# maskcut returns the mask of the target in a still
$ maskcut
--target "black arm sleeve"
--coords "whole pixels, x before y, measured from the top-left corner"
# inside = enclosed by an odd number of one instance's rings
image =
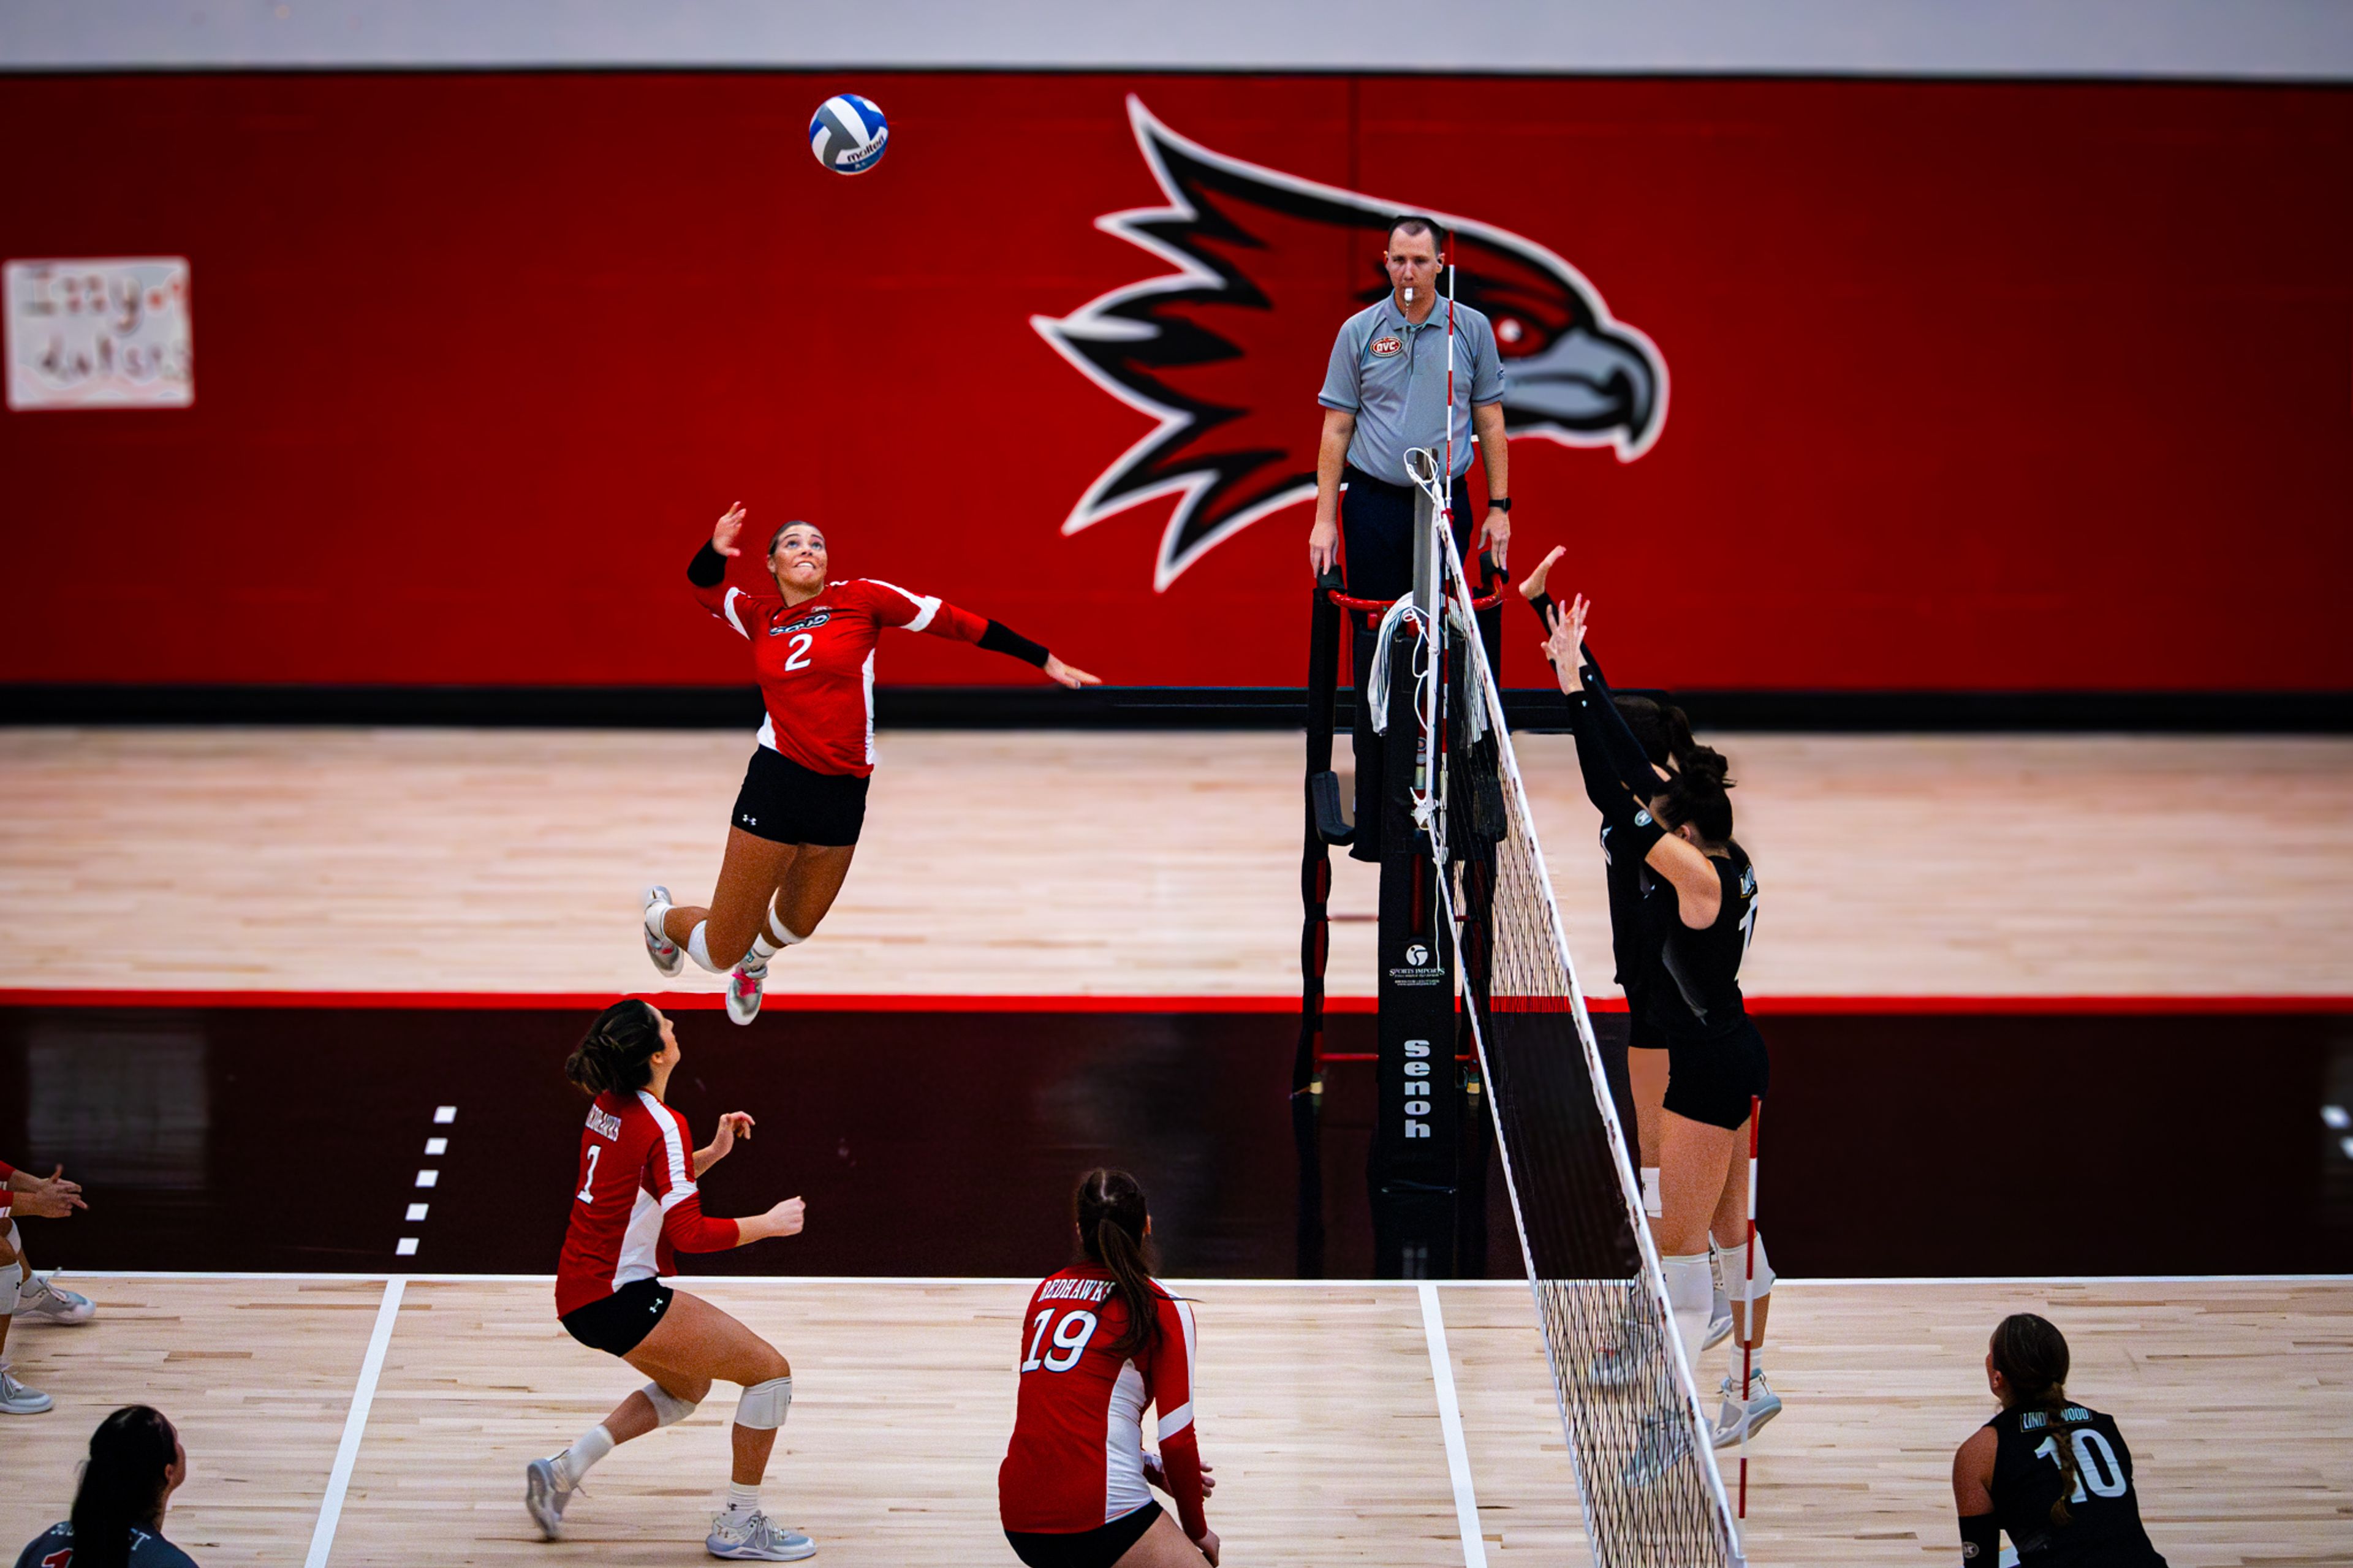
[[[1030,641],[994,619],[990,619],[977,643],[981,648],[1006,654],[1041,668],[1050,656],[1050,650],[1042,645]]]
[[[723,582],[726,571],[726,560],[706,540],[689,565],[687,575],[691,584],[698,587],[715,587]]]
[[[1630,845],[1635,860],[1640,863],[1664,831],[1642,805],[1655,791],[1654,775],[1650,788],[1640,788],[1609,770],[1587,770],[1588,793],[1608,826],[1624,836],[1622,841]],[[1569,697],[1581,767],[1585,766],[1588,752],[1606,755],[1609,749],[1603,742],[1601,732],[1608,724],[1623,727],[1611,700],[1588,689]]]
[[[1964,1568],[1994,1568],[2000,1558],[2000,1531],[1997,1513],[1959,1517],[1958,1523],[1963,1546],[1962,1558]]]

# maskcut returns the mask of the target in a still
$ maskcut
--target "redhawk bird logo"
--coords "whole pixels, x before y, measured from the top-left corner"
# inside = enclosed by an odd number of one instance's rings
[[[1113,289],[1065,318],[1032,317],[1045,341],[1104,390],[1157,420],[1157,426],[1091,483],[1061,527],[1068,535],[1157,496],[1181,497],[1163,535],[1154,586],[1162,591],[1214,545],[1271,512],[1312,498],[1320,424],[1314,405],[1341,321],[1389,291],[1376,258],[1395,215],[1423,210],[1452,230],[1461,300],[1492,319],[1508,381],[1504,405],[1508,432],[1581,447],[1612,446],[1622,462],[1641,457],[1665,422],[1667,368],[1646,335],[1612,319],[1599,293],[1567,260],[1523,237],[1467,218],[1320,184],[1215,153],[1170,131],[1133,96],[1127,109],[1139,146],[1169,205],[1106,215],[1095,226],[1155,254],[1177,270]]]

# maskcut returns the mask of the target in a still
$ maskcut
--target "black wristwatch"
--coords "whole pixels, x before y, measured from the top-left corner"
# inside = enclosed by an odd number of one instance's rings
[[[1491,498],[1488,502],[1488,509],[1493,511],[1499,511],[1508,514],[1512,509],[1512,498]]]

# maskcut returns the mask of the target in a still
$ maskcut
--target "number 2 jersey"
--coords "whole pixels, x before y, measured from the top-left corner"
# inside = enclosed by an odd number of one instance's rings
[[[803,767],[826,775],[871,776],[876,759],[873,739],[874,655],[881,630],[891,626],[976,644],[1043,666],[1047,650],[971,612],[879,580],[851,579],[830,583],[817,596],[788,606],[778,593],[750,593],[724,584],[724,560],[706,545],[690,567],[689,582],[696,601],[750,641],[766,715],[758,734],[760,742]]]
[[[1191,1308],[1153,1283],[1159,1332],[1131,1356],[1118,1358],[1109,1349],[1125,1331],[1127,1311],[1106,1270],[1082,1264],[1040,1282],[1023,1318],[1017,1422],[999,1476],[1000,1512],[1006,1531],[1063,1535],[1095,1530],[1152,1501],[1143,1468],[1142,1421],[1147,1405],[1158,1410],[1156,1436],[1165,1478],[1187,1537],[1198,1540],[1207,1531],[1191,1387],[1196,1332]]]
[[[674,1253],[728,1250],[740,1239],[735,1220],[708,1218],[702,1214],[685,1117],[647,1090],[601,1092],[591,1106],[582,1132],[569,1226],[558,1262],[555,1300],[559,1318],[599,1300],[635,1281],[675,1273]]]
[[[2048,1412],[2039,1409],[2008,1409],[1988,1423],[1997,1432],[1997,1450],[1990,1492],[1997,1520],[2019,1553],[2021,1568],[2166,1568],[2143,1530],[2132,1485],[2133,1458],[2112,1416],[2070,1404],[2056,1431]],[[2062,1526],[2051,1520],[2052,1504],[2060,1498],[2063,1481],[2058,1445],[2070,1444],[2077,1465],[2077,1483],[2069,1499],[2070,1522]]]

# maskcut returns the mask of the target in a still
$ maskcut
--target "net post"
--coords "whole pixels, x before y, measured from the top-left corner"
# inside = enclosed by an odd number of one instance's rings
[[[1409,616],[1398,617],[1389,632],[1380,844],[1377,996],[1377,1110],[1366,1174],[1375,1230],[1374,1276],[1380,1278],[1446,1278],[1455,1275],[1461,1097],[1454,1090],[1453,944],[1444,927],[1430,843],[1419,815],[1434,763],[1433,740],[1424,724],[1426,672],[1437,655],[1427,626]]]

